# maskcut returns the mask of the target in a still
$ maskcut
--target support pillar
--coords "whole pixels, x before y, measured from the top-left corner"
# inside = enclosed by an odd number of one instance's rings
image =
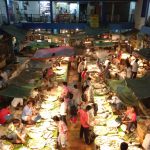
[[[53,2],[54,1],[50,0],[50,18],[52,24],[53,22]]]
[[[7,19],[7,23],[10,24],[9,11],[7,0],[4,0],[6,8]]]
[[[111,16],[111,22],[113,22],[114,18],[114,11],[115,7],[114,3],[112,3],[112,7]]]

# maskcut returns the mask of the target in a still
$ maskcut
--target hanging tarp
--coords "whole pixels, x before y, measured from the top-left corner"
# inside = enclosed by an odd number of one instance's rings
[[[137,99],[141,101],[145,99],[146,99],[150,98],[150,75],[148,75],[141,78],[134,79],[118,80],[109,80],[108,83],[111,89],[117,93],[118,93],[119,96],[124,103],[130,104],[137,105],[138,103]]]
[[[123,80],[109,80],[108,83],[111,89],[116,93],[117,93],[118,96],[124,104],[129,105],[139,106],[138,105],[139,103],[137,99],[131,89],[129,89],[126,85],[125,81]]]
[[[127,86],[131,89],[138,98],[139,99],[141,100],[144,99],[150,98],[150,75],[148,75],[141,78],[133,79],[126,79]]]
[[[2,30],[11,35],[16,37],[18,41],[23,41],[24,40],[27,33],[27,30],[22,29],[18,28],[13,25],[3,25],[2,27],[1,25],[1,30]]]
[[[136,53],[142,57],[147,60],[150,60],[150,48],[145,48],[141,49],[139,51],[135,51],[135,53]]]
[[[49,59],[53,54],[54,52],[55,54],[55,56],[70,56],[74,55],[75,51],[74,53],[74,48],[72,47],[67,46],[63,46],[61,47],[53,48],[45,49],[41,49],[36,52],[32,59],[40,59],[38,60],[43,59]]]
[[[10,80],[8,85],[5,89],[1,90],[0,89],[0,94],[1,96],[14,97],[20,97],[22,98],[30,96],[30,92],[35,88],[39,86],[40,83],[39,83],[41,75],[41,70],[33,69],[29,68],[31,69],[27,69],[22,72],[19,76],[12,80]]]

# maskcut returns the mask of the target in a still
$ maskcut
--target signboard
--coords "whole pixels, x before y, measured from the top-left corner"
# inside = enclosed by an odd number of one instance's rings
[[[99,16],[97,15],[94,15],[90,16],[90,27],[94,28],[98,28],[99,26]]]

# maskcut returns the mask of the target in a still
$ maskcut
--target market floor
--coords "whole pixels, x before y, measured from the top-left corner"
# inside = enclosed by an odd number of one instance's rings
[[[68,142],[67,147],[63,150],[94,150],[94,144],[88,145],[85,144],[84,140],[79,138],[80,126],[79,120],[76,125],[70,123],[69,118],[68,120]],[[73,85],[73,84],[78,82],[78,74],[76,70],[69,70],[68,77],[68,83],[69,85]]]

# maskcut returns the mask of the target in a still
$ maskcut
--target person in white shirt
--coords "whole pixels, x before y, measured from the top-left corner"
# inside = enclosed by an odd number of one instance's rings
[[[138,66],[138,61],[140,60],[136,59],[132,66],[132,73],[131,78],[136,78],[138,70],[139,64]]]
[[[31,98],[36,98],[38,94],[39,93],[37,88],[36,88],[32,91],[31,96]]]
[[[18,98],[16,97],[12,100],[11,105],[13,108],[16,108],[18,105],[23,106],[23,98]]]
[[[61,120],[64,121],[64,122],[67,126],[67,119],[66,121],[67,111],[67,105],[63,98],[60,100],[61,103],[59,111],[60,113]]]
[[[144,149],[145,150],[150,150],[150,125],[147,130],[147,134],[146,134],[142,144],[142,146]]]
[[[130,64],[128,63],[127,62],[126,73],[126,78],[131,78],[132,73],[132,69]]]
[[[81,74],[84,69],[84,65],[85,67],[84,62],[85,61],[83,61],[79,63],[78,68],[79,80],[80,83],[81,81]]]
[[[115,92],[111,99],[113,100],[111,101],[114,105],[115,104],[117,110],[119,110],[120,109],[122,105],[122,102],[117,96]]]
[[[74,85],[73,89],[72,87],[72,91],[73,97],[74,105],[77,106],[81,103],[81,98],[82,100],[80,91],[77,86],[78,85]]]
[[[104,63],[104,66],[107,67],[109,62],[111,61],[108,59],[106,59]]]

